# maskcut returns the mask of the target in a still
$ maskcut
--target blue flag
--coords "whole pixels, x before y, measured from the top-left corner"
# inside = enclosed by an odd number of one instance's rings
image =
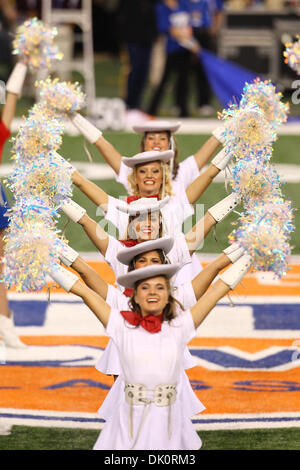
[[[250,83],[256,78],[262,78],[253,72],[248,70],[229,61],[221,58],[209,51],[202,49],[199,55],[211,87],[216,96],[224,107],[234,103],[239,103],[243,88],[246,82]]]

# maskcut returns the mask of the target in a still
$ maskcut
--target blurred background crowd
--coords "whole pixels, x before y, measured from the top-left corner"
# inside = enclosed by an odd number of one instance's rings
[[[214,116],[219,104],[210,87],[209,79],[199,57],[202,48],[271,80],[284,92],[288,92],[295,75],[283,62],[282,53],[285,43],[294,39],[300,30],[300,0],[86,0],[0,0],[0,79],[6,81],[14,62],[11,52],[13,33],[16,27],[28,18],[37,17],[58,27],[57,42],[65,57],[60,69],[61,79],[79,79],[91,83],[86,89],[91,98],[119,96],[124,102],[127,111],[140,112],[151,116],[168,115],[182,117],[203,117]],[[75,58],[92,54],[93,66],[86,62],[77,76]],[[77,15],[85,12],[86,16],[82,23]],[[29,86],[25,91],[28,95],[33,93]]]

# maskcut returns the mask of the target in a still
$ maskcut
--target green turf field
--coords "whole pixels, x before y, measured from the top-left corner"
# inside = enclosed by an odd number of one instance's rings
[[[284,429],[258,429],[231,431],[203,431],[199,433],[203,441],[203,450],[300,450],[300,428],[286,428]],[[86,450],[91,449],[98,435],[98,431],[92,430],[13,426],[11,436],[0,436],[0,450]],[[96,65],[97,96],[111,97],[122,96],[122,80],[120,62],[116,59],[102,58]],[[273,162],[284,164],[299,164],[300,135],[298,136],[279,136],[274,146]],[[227,244],[227,238],[233,227],[232,223],[239,217],[233,213],[217,227],[215,240],[213,233],[209,234],[205,241],[203,252],[208,253],[219,253]],[[121,132],[104,131],[104,136],[124,155],[131,156],[139,151],[139,136]],[[84,142],[82,137],[72,137],[64,135],[62,147],[58,150],[63,156],[75,163],[79,161],[89,161],[84,149]],[[70,222],[66,228],[66,236],[69,240],[72,247],[80,252],[95,251],[95,248],[81,229]],[[178,134],[177,139],[180,151],[180,160],[192,154],[206,141],[209,135],[186,135]],[[227,195],[223,184],[215,183],[210,186],[201,199],[205,210]],[[96,208],[78,189],[74,187],[74,200],[87,209],[89,216],[100,222],[100,217],[96,213]],[[125,194],[124,188],[113,180],[94,181],[110,194],[117,197]],[[283,192],[286,198],[290,198],[297,209],[300,205],[300,197],[299,184],[289,184],[283,186]],[[174,116],[172,109],[172,85],[168,89],[159,115]],[[29,98],[23,98],[19,104],[17,112],[19,116],[27,113],[29,107],[35,102]],[[296,231],[292,237],[293,254],[300,254],[300,241]],[[88,146],[95,162],[104,163],[104,160],[93,146]],[[10,143],[6,143],[3,155],[3,163],[8,163],[10,159]],[[295,226],[300,227],[300,218],[299,211],[295,212]],[[58,226],[64,228],[66,219],[62,218]],[[292,108],[293,114],[300,114],[299,110]],[[150,93],[148,89],[145,98],[145,102],[149,97]],[[80,78],[74,75],[74,79]],[[242,210],[241,206],[236,210]]]
[[[11,435],[7,436],[0,436],[0,450],[91,450],[99,434],[98,430],[92,430],[61,428],[52,428],[17,426],[13,426]],[[199,434],[202,440],[202,450],[299,450],[300,434],[300,428],[292,428],[284,429],[281,428],[277,429],[255,429],[232,431],[234,430],[214,431],[200,431]]]
[[[279,136],[274,145],[273,163],[297,164],[300,145],[300,136]],[[218,253],[226,246],[228,234],[234,229],[232,223],[238,218],[238,214],[232,212],[217,228],[215,240],[214,233],[210,233],[206,239],[202,251],[208,253]],[[134,134],[108,131],[103,134],[123,155],[131,156],[139,151],[139,136]],[[76,166],[76,162],[80,161],[89,162],[88,157],[84,148],[84,139],[80,136],[75,137],[64,135],[62,145],[59,151],[63,157],[71,160]],[[177,137],[181,160],[195,152],[208,139],[208,135],[179,135]],[[71,221],[67,226],[65,234],[72,247],[78,251],[95,251],[94,245],[90,242],[88,238],[79,227],[73,228]],[[227,195],[224,184],[220,183],[213,183],[206,191],[198,202],[204,204],[204,211]],[[101,217],[97,213],[97,207],[84,195],[78,189],[74,187],[74,200],[87,209],[88,214],[95,220],[100,221]],[[117,197],[126,194],[124,187],[114,180],[94,181],[110,195]],[[282,189],[284,196],[292,201],[295,207],[299,207],[300,197],[299,184],[283,184]],[[104,159],[93,146],[88,146],[89,151],[95,163],[105,163]],[[292,238],[293,254],[300,254],[300,240],[294,231]],[[6,143],[3,158],[4,163],[10,161],[10,143]],[[295,226],[300,226],[300,213],[295,211]],[[63,217],[59,223],[60,228],[64,227],[66,221]],[[236,211],[242,211],[243,207],[239,206]]]

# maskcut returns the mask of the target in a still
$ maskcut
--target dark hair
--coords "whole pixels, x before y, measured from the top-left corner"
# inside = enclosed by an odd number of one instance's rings
[[[177,304],[183,311],[184,309],[182,305],[178,300],[174,298],[171,292],[171,288],[170,281],[164,276],[166,280],[168,288],[169,293],[168,302],[166,306],[164,308],[162,312],[163,316],[163,321],[169,321],[169,322],[177,316],[176,309]],[[129,301],[129,306],[132,310],[136,312],[141,313],[140,307],[135,301],[134,297],[136,293],[138,287],[140,283],[144,281],[144,279],[140,280],[135,283],[134,292],[132,296]]]
[[[178,148],[177,141],[174,135],[171,135],[171,132],[167,130],[163,131],[156,131],[159,132],[166,132],[168,136],[169,142],[171,141],[171,137],[173,138],[174,142],[174,151],[173,170],[172,179],[175,179],[178,173],[179,166],[178,157]],[[145,132],[141,141],[140,148],[141,152],[144,152],[145,146],[144,146],[146,134],[150,132],[150,131],[146,132]]]
[[[148,250],[151,251],[156,251],[158,254],[162,265],[163,264],[170,264],[170,262],[169,260],[162,249],[155,249],[153,250]],[[128,272],[130,272],[136,269],[135,267],[137,259],[142,255],[145,253],[139,253],[141,254],[136,255],[131,261],[128,267]],[[144,252],[146,253],[148,252]]]

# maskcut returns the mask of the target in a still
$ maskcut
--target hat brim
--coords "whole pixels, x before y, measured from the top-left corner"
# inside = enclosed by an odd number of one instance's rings
[[[126,288],[134,288],[136,283],[143,280],[148,279],[155,277],[162,276],[166,277],[167,279],[171,279],[176,273],[179,270],[180,266],[179,264],[163,264],[161,265],[153,265],[142,268],[136,269],[117,278],[117,283],[121,285]]]
[[[162,152],[157,151],[145,152],[140,153],[132,157],[122,157],[122,162],[127,166],[133,169],[136,165],[150,163],[154,161],[160,161],[164,163],[168,163],[174,156],[174,152],[173,150],[170,150]]]
[[[122,212],[127,213],[129,217],[130,216],[135,216],[139,214],[150,212],[159,212],[165,205],[169,200],[169,196],[166,196],[163,200],[158,200],[154,198],[149,198],[149,205],[128,204],[124,205],[125,204],[120,204],[115,207]]]
[[[181,122],[171,123],[168,121],[151,121],[141,124],[137,124],[133,126],[133,130],[138,133],[153,132],[164,132],[168,131],[172,133],[174,133],[180,128],[181,124]]]
[[[174,244],[174,239],[170,237],[163,237],[158,239],[142,242],[137,245],[120,250],[117,255],[117,258],[122,264],[129,265],[132,260],[138,255],[159,249],[163,250],[166,255],[172,248]]]

